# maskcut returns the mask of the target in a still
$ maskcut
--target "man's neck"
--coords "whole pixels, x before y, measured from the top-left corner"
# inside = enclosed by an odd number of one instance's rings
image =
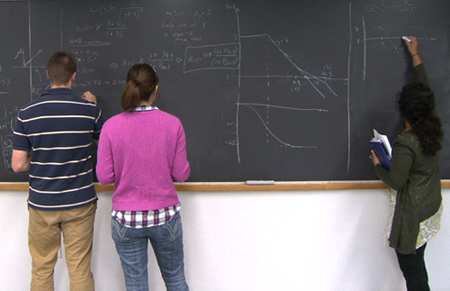
[[[53,85],[52,83],[51,88],[51,89],[64,88],[71,89],[73,88],[69,85]]]

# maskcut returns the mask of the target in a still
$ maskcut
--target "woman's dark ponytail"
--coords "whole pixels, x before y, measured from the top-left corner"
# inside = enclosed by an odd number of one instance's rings
[[[155,70],[151,66],[147,64],[138,64],[131,67],[128,73],[127,78],[127,82],[124,89],[122,93],[121,102],[122,107],[124,111],[132,110],[144,101],[148,101],[151,97],[155,91],[158,84],[158,77]]]

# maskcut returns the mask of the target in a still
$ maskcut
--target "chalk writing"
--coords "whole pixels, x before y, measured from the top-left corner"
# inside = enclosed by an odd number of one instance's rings
[[[156,53],[151,53],[150,52],[148,61],[170,61],[170,62],[174,61],[178,63],[182,62],[184,60],[181,58],[177,57],[175,53],[168,50],[163,50],[159,53],[155,52]]]
[[[117,79],[106,80],[102,79],[95,79],[91,81],[90,80],[78,82],[78,80],[73,86],[74,88],[79,87],[89,87],[94,86],[98,87],[103,86],[111,86],[120,85],[122,86],[126,84],[126,80],[122,79],[119,80]]]
[[[32,86],[32,94],[39,96],[45,92],[46,90],[50,88],[50,84],[48,83],[46,84],[37,84]]]
[[[365,10],[366,12],[371,13],[382,13],[387,11],[390,10],[396,13],[413,13],[415,6],[414,4],[411,4],[406,1],[404,2],[406,3],[389,6],[385,4],[379,4],[377,3],[366,5]]]
[[[84,40],[80,37],[78,38],[69,38],[69,44],[70,44],[74,47],[80,47],[87,46],[85,47],[94,46],[110,46],[111,44],[111,42],[99,40]]]
[[[111,37],[123,38],[125,35],[125,30],[127,30],[128,29],[126,24],[124,22],[120,21],[115,21],[117,22],[112,21],[108,21],[107,26],[106,36]]]
[[[102,4],[103,5],[97,6],[93,6],[90,8],[90,12],[95,13],[105,14],[110,13],[117,11],[117,9],[115,6]]]
[[[120,21],[108,21],[107,24],[107,29],[128,29],[127,25],[124,22]]]
[[[120,8],[120,10],[119,19],[132,18],[139,18],[140,14],[143,12],[143,8],[141,7],[128,7],[124,8]]]
[[[328,65],[330,64],[324,66],[320,75],[321,76],[327,77],[331,77],[333,76],[332,69],[332,65]]]
[[[415,5],[411,4],[407,3],[396,5],[391,6],[397,11],[395,12],[403,12],[412,13],[415,8]]]
[[[186,47],[185,53],[184,72],[197,71],[195,70],[218,69],[237,69],[239,61],[239,57],[238,55],[240,47],[238,43],[230,43],[226,44],[222,44],[206,46],[190,47]]]
[[[76,26],[75,31],[80,32],[96,31],[100,30],[101,26],[102,25],[96,24],[98,25],[83,24],[85,25],[80,25]]]
[[[0,79],[0,86],[4,86],[8,87],[10,86],[12,82],[10,78],[6,78],[4,79]]]
[[[301,80],[296,79],[292,81],[291,92],[300,92],[300,91],[302,87]]]
[[[365,11],[371,13],[376,13],[383,12],[387,10],[387,6],[383,4],[371,4],[366,6]]]
[[[85,67],[78,69],[78,73],[85,74],[91,74],[95,72],[96,71],[92,68],[83,68]]]
[[[162,35],[165,38],[169,38],[175,43],[180,43],[199,42],[203,40],[202,32],[207,26],[207,18],[212,15],[212,9],[208,9],[204,10],[194,10],[192,14],[185,11],[166,11],[166,15],[170,18],[163,21],[160,26],[163,30]],[[193,20],[187,16],[193,16]],[[197,21],[194,19],[198,19],[200,21]]]
[[[160,70],[165,70],[174,68],[175,65],[182,63],[183,59],[176,56],[176,54],[168,50],[163,50],[159,52],[152,52],[146,57],[133,58],[131,59],[122,58],[122,60],[110,63],[109,66],[112,69],[116,69],[120,67],[124,67],[128,68],[136,64],[143,63],[150,63],[154,67]]]
[[[208,9],[205,11],[195,10],[194,13],[194,17],[196,18],[200,18],[208,16],[211,16],[212,14],[212,9]]]
[[[74,56],[76,59],[78,64],[87,63],[91,63],[97,60],[99,56],[100,55],[98,51],[87,49],[86,50],[82,49],[72,49],[71,52]]]
[[[106,34],[108,37],[115,37],[120,39],[124,37],[125,35],[126,34],[122,31],[107,31]]]
[[[77,25],[75,30],[78,34],[83,33],[87,33],[99,31],[104,31],[104,36],[108,38],[122,39],[126,36],[126,32],[128,29],[128,24],[126,23],[126,19],[138,19],[144,10],[142,7],[117,7],[113,5],[101,5],[99,6],[91,6],[90,12],[96,14],[104,14],[109,16],[107,17],[115,17],[119,20],[109,19],[101,23],[90,23]],[[86,41],[87,36],[69,37],[68,42],[73,47],[83,47],[106,46],[111,46],[112,42],[109,40],[103,40],[99,38],[93,40],[88,38]]]
[[[286,38],[285,38],[281,40],[275,40],[275,43],[279,46],[281,46],[283,44],[288,44],[289,42],[290,41]]]
[[[7,136],[2,136],[2,151],[5,170],[11,170],[8,172],[12,172],[12,168],[11,164],[13,145],[13,136],[11,135],[5,135]]]
[[[237,146],[237,140],[227,140],[229,141],[225,141],[225,144],[232,146]]]

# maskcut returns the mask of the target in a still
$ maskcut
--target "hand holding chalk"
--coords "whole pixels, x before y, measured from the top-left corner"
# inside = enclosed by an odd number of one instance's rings
[[[410,43],[412,43],[412,40],[409,38],[405,36],[403,36],[402,39],[408,41]]]
[[[418,41],[416,37],[414,36],[403,36],[402,39],[404,40],[405,44],[413,59],[413,65],[414,67],[422,63],[422,62],[419,56],[418,47]]]
[[[82,99],[88,100],[88,101],[92,102],[97,105],[97,97],[89,91],[87,91],[82,95]]]

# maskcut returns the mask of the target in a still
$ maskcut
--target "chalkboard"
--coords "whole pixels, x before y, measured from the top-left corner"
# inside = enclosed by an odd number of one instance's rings
[[[292,1],[153,0],[57,1],[0,1],[0,99],[0,133],[3,157],[0,163],[0,181],[27,181],[27,175],[13,173],[10,166],[12,129],[18,109],[39,96],[49,85],[45,72],[45,65],[49,56],[58,49],[70,52],[78,59],[78,71],[74,91],[80,95],[88,89],[99,97],[99,105],[107,118],[121,112],[119,100],[128,69],[134,64],[145,62],[154,66],[160,77],[160,94],[156,104],[159,108],[180,118],[186,131],[188,155],[192,170],[190,182],[222,182],[267,179],[282,181],[322,181],[377,180],[371,161],[368,143],[374,128],[394,139],[402,130],[395,102],[397,93],[405,83],[411,81],[411,60],[400,38],[405,34],[419,37],[421,54],[438,100],[439,110],[448,137],[450,120],[448,98],[450,87],[450,56],[449,52],[450,2],[434,0],[426,1],[328,1],[314,0]],[[441,155],[442,178],[450,178],[450,145],[447,137]]]

